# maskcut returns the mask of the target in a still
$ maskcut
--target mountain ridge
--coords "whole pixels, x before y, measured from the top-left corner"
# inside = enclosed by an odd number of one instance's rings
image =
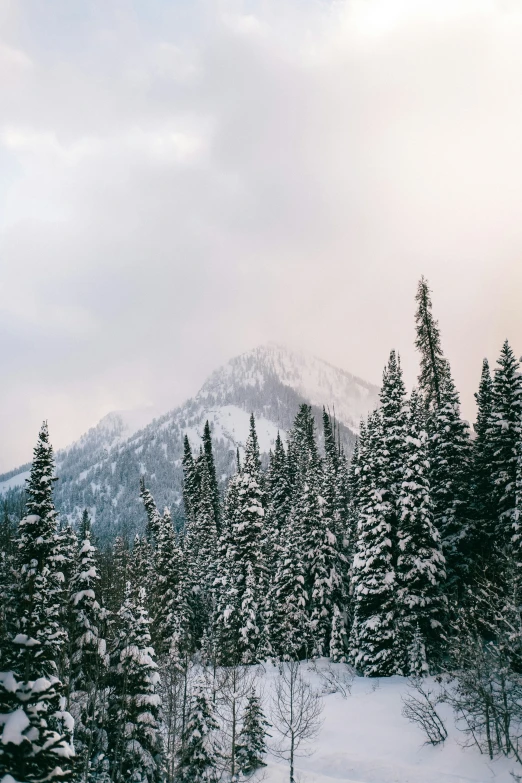
[[[90,509],[96,534],[101,541],[109,541],[118,533],[129,537],[142,530],[145,520],[138,494],[139,479],[143,475],[160,508],[166,505],[172,508],[174,519],[182,524],[182,468],[183,437],[186,432],[194,450],[199,450],[204,423],[208,419],[212,430],[217,474],[222,482],[234,471],[236,449],[242,450],[247,437],[250,413],[254,412],[261,450],[265,459],[279,431],[285,438],[301,403],[311,404],[321,437],[322,404],[336,414],[341,440],[346,450],[351,452],[361,417],[378,404],[378,388],[367,382],[310,354],[273,343],[253,349],[233,358],[210,374],[197,393],[178,407],[156,416],[141,428],[134,429],[139,417],[130,412],[111,412],[74,443],[56,453],[57,474],[60,478],[55,487],[56,505],[62,515],[71,520],[76,520],[84,508]],[[0,477],[0,494],[16,486],[16,472],[11,471],[6,482]],[[147,414],[152,415],[157,411],[149,409]]]

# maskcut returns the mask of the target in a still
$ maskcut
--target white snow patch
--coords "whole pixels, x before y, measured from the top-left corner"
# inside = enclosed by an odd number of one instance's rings
[[[0,483],[0,495],[5,494],[9,490],[13,488],[24,486],[26,481],[30,476],[30,472],[31,471],[27,470],[12,477]]]
[[[30,722],[25,712],[22,708],[19,708],[8,715],[3,730],[1,737],[2,744],[6,745],[9,743],[20,745],[24,740],[23,732],[29,727]]]
[[[513,759],[499,758],[492,761],[473,747],[463,748],[464,735],[456,729],[450,708],[441,704],[438,709],[447,726],[449,736],[444,745],[435,747],[424,745],[425,739],[422,731],[402,716],[402,697],[407,693],[407,680],[400,677],[377,679],[356,677],[353,681],[350,695],[344,699],[339,692],[323,695],[323,724],[319,734],[309,747],[313,752],[311,756],[296,758],[296,780],[306,783],[488,783],[513,783],[512,771],[522,775],[522,769]],[[267,765],[263,772],[263,783],[288,783],[289,765],[269,755],[265,758]],[[265,664],[266,673],[261,676],[260,686],[267,716],[270,721],[268,708],[277,671],[271,664]],[[302,664],[301,673],[321,691],[321,677],[306,664]],[[348,667],[321,660],[317,662],[318,669],[329,667],[340,674],[348,672]]]

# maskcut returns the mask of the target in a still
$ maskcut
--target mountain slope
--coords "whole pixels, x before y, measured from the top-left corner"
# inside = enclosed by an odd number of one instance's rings
[[[55,487],[56,504],[63,515],[75,520],[87,506],[93,515],[96,533],[101,542],[110,541],[118,532],[130,536],[143,529],[144,515],[138,496],[139,479],[143,474],[160,507],[170,505],[175,519],[181,520],[182,459],[183,437],[186,432],[194,449],[199,450],[204,423],[208,418],[213,434],[217,474],[223,482],[234,470],[236,448],[242,449],[247,437],[250,413],[254,411],[261,451],[267,455],[280,429],[284,436],[291,426],[299,405],[304,402],[312,404],[320,430],[322,404],[337,415],[341,439],[347,451],[351,452],[359,419],[377,404],[378,388],[316,358],[275,344],[261,347],[233,359],[211,375],[194,398],[138,430],[139,421],[151,416],[151,410],[131,415],[122,413],[109,414],[76,443],[56,455],[58,481]],[[24,478],[11,473],[5,483],[0,479],[0,493]]]

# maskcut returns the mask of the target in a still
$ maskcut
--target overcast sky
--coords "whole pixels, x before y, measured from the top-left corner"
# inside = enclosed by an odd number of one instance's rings
[[[522,1],[464,0],[314,0],[90,0],[0,0],[0,471],[29,459],[41,420],[47,417],[56,447],[72,441],[109,411],[155,403],[168,409],[195,392],[208,373],[230,357],[271,339],[305,349],[378,384],[390,348],[400,350],[409,385],[417,375],[413,322],[416,282],[422,273],[431,281],[436,315],[468,418],[484,355],[495,361],[505,337],[522,353]]]

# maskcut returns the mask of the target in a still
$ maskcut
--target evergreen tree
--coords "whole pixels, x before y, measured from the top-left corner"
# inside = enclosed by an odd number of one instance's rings
[[[212,440],[210,426],[208,420],[205,423],[203,435],[203,450],[207,465],[209,486],[210,488],[210,497],[214,515],[214,521],[216,529],[219,533],[220,527],[220,496],[213,453]]]
[[[18,616],[18,625],[9,643],[4,646],[2,663],[4,669],[0,674],[0,770],[16,780],[26,783],[72,779],[74,752],[71,740],[73,721],[65,707],[62,683],[56,676],[65,645],[65,632],[61,623],[63,618],[58,597],[61,587],[57,567],[60,561],[57,543],[57,517],[53,502],[54,460],[45,421],[39,434],[27,489],[26,515],[20,524],[15,578]]]
[[[186,522],[189,521],[193,516],[195,512],[195,507],[197,506],[199,493],[197,485],[197,478],[195,466],[190,443],[186,434],[183,441],[184,452],[182,460],[183,474],[183,497]]]
[[[131,583],[137,594],[143,588],[147,597],[147,608],[150,608],[150,597],[152,593],[152,583],[154,579],[153,568],[153,554],[154,550],[150,542],[145,536],[141,537],[136,533],[133,545],[130,561],[130,577]]]
[[[186,569],[186,588],[189,592],[193,627],[191,633],[193,638],[196,643],[200,641],[204,631],[208,626],[212,612],[212,591],[216,574],[217,531],[214,510],[212,504],[212,492],[206,460],[202,459],[199,466],[200,478],[200,489],[199,500],[191,519],[187,521],[184,543],[184,554]]]
[[[252,414],[250,422],[250,431],[245,450],[245,458],[241,473],[236,474],[234,482],[227,496],[227,517],[225,521],[226,551],[221,554],[220,565],[224,570],[220,580],[225,592],[220,602],[222,617],[218,621],[227,638],[226,644],[229,649],[237,647],[238,662],[251,663],[256,661],[262,645],[262,603],[259,596],[264,596],[267,588],[267,576],[263,553],[264,516],[265,495],[262,486],[261,467],[255,422]]]
[[[491,436],[493,396],[493,384],[488,361],[484,358],[479,389],[475,396],[477,404],[477,418],[475,426],[476,437],[472,445],[473,469],[471,482],[471,508],[473,516],[473,529],[472,533],[475,567],[477,575],[493,563],[497,545],[496,534],[497,530],[493,480],[494,464],[494,452]]]
[[[131,576],[131,554],[127,543],[123,537],[117,536],[114,541],[111,555],[108,559],[108,568],[110,575],[107,579],[107,589],[105,590],[106,606],[113,617],[116,616],[123,602],[126,584],[129,580]]]
[[[163,516],[157,521],[156,542],[156,548],[154,554],[154,578],[152,586],[153,592],[152,608],[153,607],[151,634],[154,646],[160,658],[168,652],[176,626],[176,614],[178,610],[180,583],[181,583],[183,558],[180,548],[177,542],[169,509],[165,508]]]
[[[350,639],[350,656],[355,666],[366,676],[388,676],[400,672],[400,659],[397,641],[396,574],[394,556],[393,533],[386,515],[379,488],[382,484],[381,466],[382,420],[379,412],[375,412],[368,419],[368,423],[359,440],[358,458],[360,470],[357,480],[357,537],[353,567],[353,622]]]
[[[156,546],[160,516],[154,499],[150,491],[146,487],[143,475],[140,479],[140,497],[144,505],[147,517],[146,538],[149,544],[153,548]]]
[[[413,391],[411,398],[404,457],[403,476],[399,492],[398,503],[400,514],[398,534],[397,585],[397,598],[400,628],[398,641],[404,655],[402,666],[403,670],[413,675],[419,674],[419,656],[422,652],[423,668],[427,662],[440,659],[444,649],[447,602],[444,594],[445,566],[439,534],[434,525],[429,479],[428,440],[424,410],[418,395]]]
[[[3,503],[3,513],[0,523],[0,661],[6,661],[8,657],[8,651],[16,622],[16,615],[15,580],[14,576],[15,568],[15,540],[16,534],[15,525],[8,511],[7,503]]]
[[[97,600],[100,590],[100,580],[96,560],[96,549],[91,543],[91,534],[86,519],[82,525],[83,539],[78,547],[76,565],[69,587],[71,607],[69,697],[71,708],[75,718],[75,748],[78,755],[78,765],[83,781],[96,780],[101,775],[107,742],[104,721],[103,691],[108,662],[105,637],[106,613]]]
[[[517,474],[520,458],[519,454],[522,435],[522,382],[519,365],[507,340],[503,345],[494,376],[492,407],[490,425],[487,431],[493,456],[493,468],[492,472],[493,494],[497,522],[496,537],[501,547],[510,547],[513,531],[517,537],[517,550],[520,546],[519,523],[515,518],[520,501],[517,496]]]
[[[79,534],[79,541],[85,541],[87,531],[89,531],[92,541],[91,521],[88,510],[84,509],[80,523]],[[93,543],[94,546],[94,540]]]
[[[44,781],[72,781],[74,773],[74,749],[72,743],[72,733],[74,722],[70,714],[64,710],[65,702],[60,681],[53,675],[37,677],[31,680],[19,679],[15,671],[0,671],[0,771],[6,776],[1,779],[7,783],[13,780],[25,783],[40,783]]]
[[[177,780],[181,783],[215,783],[219,777],[217,771],[217,753],[215,745],[214,733],[219,727],[214,717],[211,704],[204,691],[204,686],[197,686],[192,697],[188,719],[183,734],[178,760]]]
[[[292,523],[291,535],[298,567],[304,567],[304,592],[298,597],[306,596],[306,627],[309,635],[302,639],[301,647],[306,657],[324,654],[325,639],[329,632],[328,609],[322,617],[323,605],[328,599],[324,589],[329,560],[332,554],[328,534],[333,535],[325,526],[322,514],[323,499],[321,494],[323,487],[323,472],[315,435],[315,424],[310,405],[301,405],[290,433],[288,450],[290,473],[293,483],[292,506],[290,516]]]
[[[273,614],[274,610],[273,601],[273,589],[275,577],[283,546],[283,530],[285,530],[290,508],[291,488],[289,479],[286,453],[279,431],[275,443],[274,452],[270,452],[269,463],[265,478],[266,500],[266,509],[264,525],[263,548],[263,556],[266,568],[268,584],[261,598],[262,602],[263,628],[263,646],[260,654],[262,658],[268,658],[272,653],[270,641],[272,633]]]
[[[68,524],[56,533],[55,555],[53,561],[54,568],[55,594],[55,599],[60,607],[61,623],[67,638],[63,645],[61,659],[57,662],[59,675],[69,692],[69,680],[71,663],[70,658],[71,627],[73,622],[73,615],[71,609],[69,588],[77,563],[78,539],[72,525]]]
[[[346,602],[344,573],[346,569],[346,559],[344,553],[344,537],[342,527],[341,510],[338,505],[339,456],[337,452],[333,431],[328,415],[323,410],[323,419],[325,439],[325,458],[322,467],[315,456],[309,461],[301,495],[303,505],[301,518],[308,521],[308,537],[309,542],[308,557],[310,576],[310,620],[313,639],[312,653],[315,658],[329,654],[334,614],[338,625],[343,616],[337,610],[343,609]],[[342,633],[338,626],[337,632]]]
[[[55,480],[53,451],[49,439],[47,423],[43,423],[35,449],[31,471],[27,487],[26,515],[19,525],[17,568],[17,598],[19,625],[16,659],[16,671],[22,676],[31,672],[33,662],[37,662],[40,675],[50,674],[56,675],[58,662],[62,659],[66,643],[61,598],[64,577],[59,569],[61,562],[60,543],[57,532],[57,516],[52,497],[52,487]]]
[[[299,523],[293,510],[283,531],[282,543],[279,553],[276,571],[269,593],[270,616],[269,623],[270,646],[274,657],[280,660],[300,660],[306,657],[311,634],[308,610],[308,597],[305,586],[305,567],[302,550],[295,538],[294,533]]]
[[[253,688],[248,698],[243,718],[243,725],[238,740],[236,752],[236,757],[239,770],[243,775],[249,775],[261,767],[267,766],[263,759],[267,751],[266,744],[267,730],[270,726],[264,716],[260,700]]]
[[[438,323],[433,317],[432,310],[431,291],[425,278],[421,276],[416,295],[417,309],[415,318],[416,322],[416,339],[415,344],[421,355],[420,372],[418,384],[420,392],[424,398],[427,406],[432,409],[440,407],[442,400],[442,389],[447,372],[447,364],[442,351]]]
[[[265,483],[267,497],[266,501],[267,507],[265,521],[265,547],[267,567],[274,569],[277,558],[277,552],[281,544],[281,535],[290,511],[291,490],[286,453],[279,431],[276,438],[273,454],[271,452]]]
[[[105,665],[106,647],[103,631],[105,620],[105,613],[97,599],[100,590],[99,583],[100,579],[96,561],[96,550],[91,543],[90,529],[84,530],[84,539],[78,547],[76,567],[71,579],[69,589],[73,620],[71,631],[70,691],[90,691],[93,684],[100,683],[100,674]]]
[[[448,587],[454,592],[461,592],[472,568],[471,557],[472,531],[469,498],[469,487],[471,468],[471,444],[468,425],[461,419],[459,397],[448,369],[440,391],[440,405],[431,417],[429,451],[429,456],[431,465],[430,482],[434,513],[434,521],[441,537],[442,548],[446,563]]]
[[[217,573],[214,586],[214,592],[216,603],[214,618],[214,637],[216,641],[217,659],[221,665],[237,665],[239,661],[238,639],[240,631],[239,592],[239,571],[233,531],[235,530],[238,523],[239,505],[238,483],[240,476],[239,471],[229,480],[225,495],[223,521],[217,548]]]
[[[120,611],[120,627],[114,648],[111,655],[111,686],[108,715],[109,746],[112,780],[116,783],[158,783],[162,778],[162,749],[159,722],[160,698],[157,692],[158,675],[154,651],[150,644],[149,619],[144,607],[145,601],[144,588],[139,589],[137,595],[127,582],[124,601]]]

